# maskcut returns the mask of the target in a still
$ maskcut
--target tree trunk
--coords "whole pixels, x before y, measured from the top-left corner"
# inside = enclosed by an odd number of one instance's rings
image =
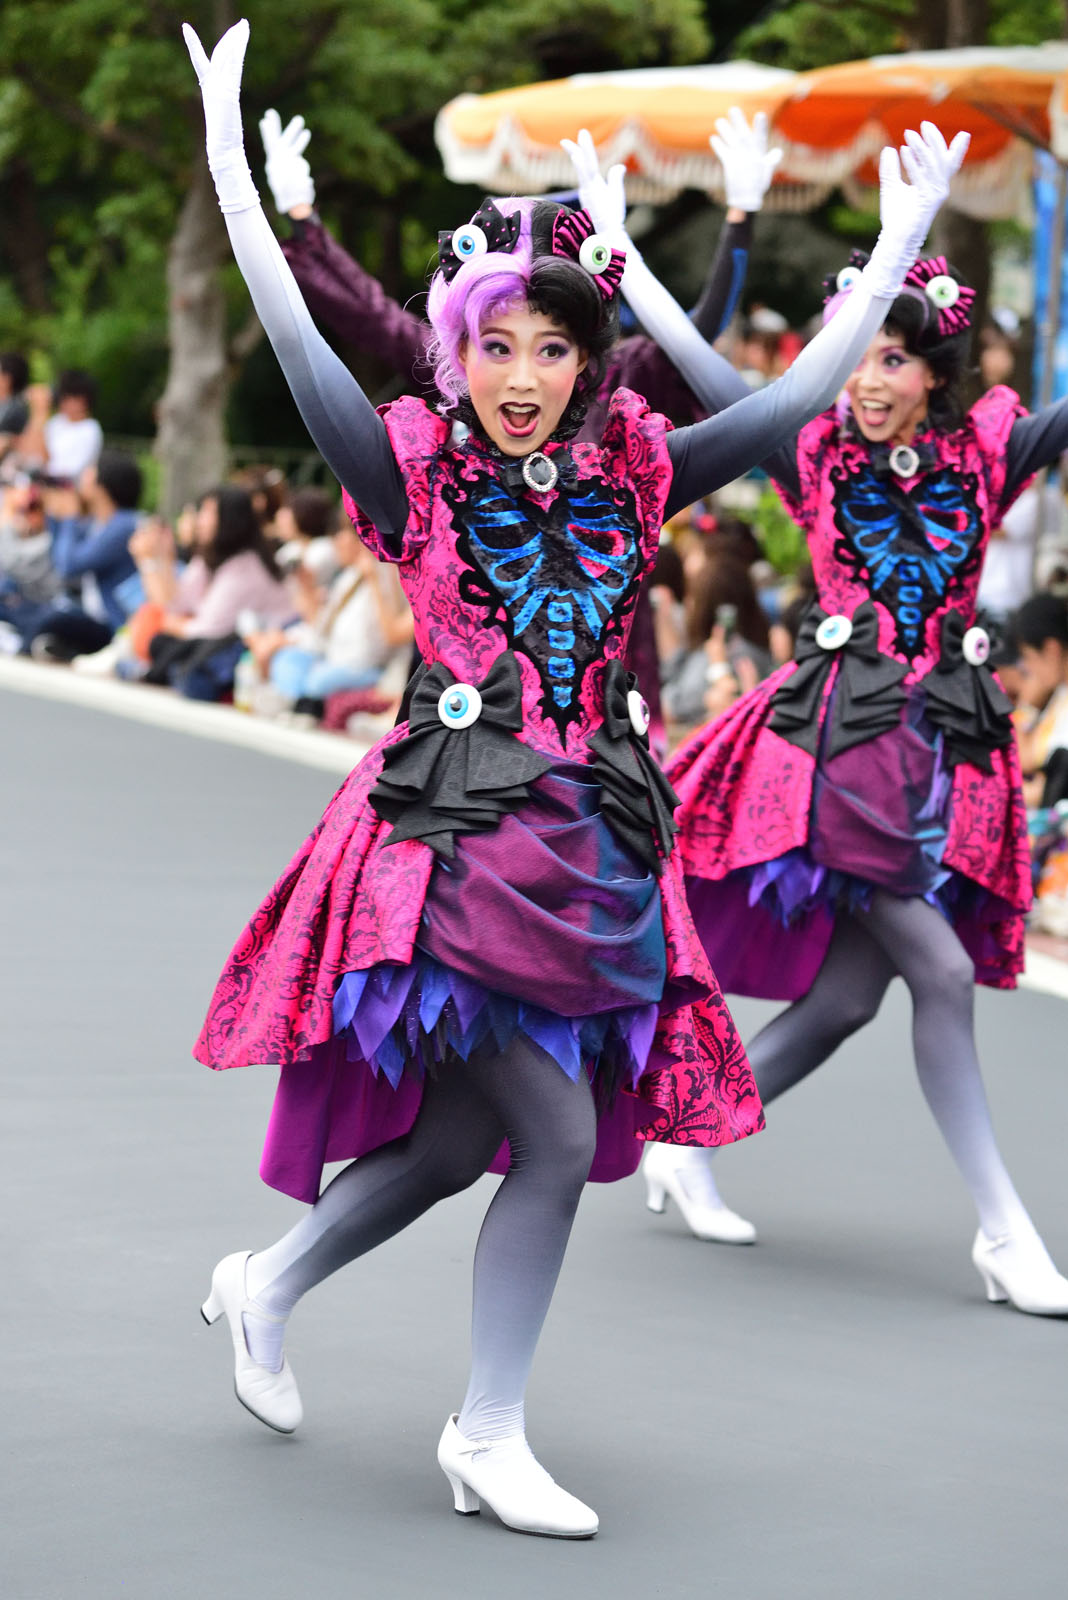
[[[224,478],[227,461],[224,415],[228,381],[225,305],[219,270],[228,250],[228,241],[205,157],[199,158],[170,247],[167,266],[170,364],[166,386],[158,408],[158,428],[155,451],[162,465],[161,513],[170,519],[199,494]]]
[[[42,223],[37,202],[37,188],[31,168],[21,157],[14,157],[8,164],[6,181],[1,188],[6,251],[11,262],[20,297],[26,308],[33,314],[48,314],[52,309],[48,287],[48,253],[49,241]]]

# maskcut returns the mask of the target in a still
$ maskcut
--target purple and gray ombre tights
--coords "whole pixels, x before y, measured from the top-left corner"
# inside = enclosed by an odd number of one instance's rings
[[[428,1078],[417,1120],[409,1134],[352,1163],[334,1179],[311,1210],[279,1242],[249,1259],[246,1280],[252,1308],[245,1316],[246,1341],[254,1360],[274,1371],[281,1367],[284,1326],[255,1317],[256,1306],[273,1317],[287,1317],[300,1297],[323,1279],[400,1231],[438,1201],[470,1186],[485,1172],[504,1138],[510,1142],[511,1166],[489,1205],[479,1236],[474,1263],[471,1374],[458,1426],[467,1439],[499,1439],[524,1431],[524,1393],[538,1338],[550,1303],[597,1140],[593,1095],[585,1073],[574,1083],[551,1057],[518,1036],[505,1054],[450,1060],[437,1078]]]

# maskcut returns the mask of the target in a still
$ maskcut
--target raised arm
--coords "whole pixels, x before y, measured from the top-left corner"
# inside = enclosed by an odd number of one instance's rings
[[[313,316],[354,347],[394,367],[406,383],[419,376],[431,332],[425,320],[409,311],[388,295],[379,282],[333,238],[314,212],[315,184],[305,152],[311,134],[302,117],[296,116],[283,128],[278,112],[270,109],[260,121],[267,180],[279,213],[290,217],[293,233],[280,246]]]
[[[691,320],[707,343],[719,338],[733,315],[745,280],[754,214],[759,213],[782,156],[781,148],[768,149],[768,122],[766,114],[758,112],[750,125],[739,108],[733,107],[726,118],[717,118],[716,131],[709,141],[723,169],[726,222],[720,234],[712,265]]]
[[[968,135],[958,134],[949,148],[935,126],[924,122],[922,136],[909,130],[903,150],[884,149],[880,162],[880,205],[882,228],[871,257],[837,314],[810,342],[784,376],[757,394],[750,394],[734,372],[703,339],[683,311],[650,271],[623,231],[623,168],[613,168],[606,179],[600,176],[589,134],[568,146],[579,172],[580,197],[598,228],[628,253],[622,289],[644,326],[669,353],[700,400],[719,415],[684,431],[671,452],[685,483],[670,497],[676,506],[686,504],[759,463],[786,442],[802,424],[831,404],[886,316],[967,148]],[[910,182],[902,181],[902,164]]]
[[[244,152],[239,99],[241,71],[249,34],[248,22],[243,20],[225,33],[209,59],[189,24],[182,26],[204,100],[208,159],[233,249],[259,315],[312,439],[335,476],[383,535],[399,538],[408,517],[408,501],[385,427],[356,381],[316,329],[260,205]]]

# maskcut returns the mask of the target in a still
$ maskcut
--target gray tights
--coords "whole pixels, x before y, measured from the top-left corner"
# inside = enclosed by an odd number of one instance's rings
[[[521,1037],[504,1054],[447,1063],[437,1079],[428,1079],[417,1119],[410,1134],[352,1163],[333,1180],[312,1209],[276,1244],[250,1258],[246,1279],[252,1304],[274,1318],[286,1318],[299,1298],[317,1283],[407,1226],[440,1200],[472,1185],[485,1171],[504,1138],[511,1147],[511,1166],[489,1205],[479,1236],[474,1263],[471,1374],[458,1426],[466,1438],[498,1438],[524,1431],[524,1392],[539,1335],[553,1293],[597,1140],[593,1096],[585,1074],[573,1083],[553,1059]],[[253,1358],[274,1369],[280,1365],[282,1325],[246,1314],[246,1333]]]
[[[921,1089],[974,1200],[982,1229],[990,1237],[1031,1225],[997,1148],[981,1077],[974,1036],[974,975],[972,964],[952,927],[927,901],[876,891],[869,910],[839,920],[826,958],[810,991],[766,1026],[749,1045],[749,1056],[763,1101],[768,1104],[818,1067],[845,1039],[875,1016],[891,979],[900,973],[908,986],[913,1006],[913,1049]]]

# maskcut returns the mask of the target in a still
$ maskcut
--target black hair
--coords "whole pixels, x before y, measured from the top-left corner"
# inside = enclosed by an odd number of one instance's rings
[[[131,510],[137,507],[142,493],[143,481],[141,470],[134,459],[124,452],[105,448],[101,452],[96,465],[97,482],[119,509]]]
[[[288,504],[298,530],[307,537],[318,537],[331,533],[335,518],[334,502],[325,490],[311,486],[297,489],[290,494]]]
[[[21,354],[14,352],[2,352],[0,356],[0,371],[10,379],[13,394],[18,395],[27,387],[29,380],[29,368],[25,358]]]
[[[1068,605],[1062,597],[1045,592],[1040,592],[1033,595],[1020,606],[1011,618],[1011,631],[1018,645],[1025,645],[1039,651],[1047,640],[1052,639],[1068,650]]]
[[[249,550],[254,551],[270,575],[276,578],[280,575],[272,552],[265,538],[253,505],[252,497],[246,489],[233,485],[222,485],[207,492],[200,501],[215,500],[217,507],[217,528],[210,545],[200,552],[208,568],[213,572],[234,556]]]
[[[738,613],[735,629],[738,636],[757,648],[767,649],[769,640],[768,622],[760,602],[748,565],[728,550],[718,549],[710,543],[710,558],[695,587],[690,620],[690,646],[696,648],[709,638],[716,623],[719,606],[726,604],[733,605]]]
[[[86,372],[80,369],[70,369],[60,374],[55,387],[55,398],[57,404],[66,398],[78,397],[84,399],[91,411],[96,400],[97,388],[95,380]]]
[[[538,201],[531,214],[531,243],[533,262],[529,280],[528,303],[531,310],[549,317],[567,329],[575,341],[587,353],[587,364],[576,382],[576,392],[585,399],[596,393],[603,379],[607,356],[617,340],[619,331],[618,294],[606,300],[592,277],[578,263],[552,253],[552,231],[556,217],[569,209],[554,202]]]
[[[675,545],[669,542],[662,542],[659,546],[655,562],[647,581],[648,588],[661,587],[668,588],[678,603],[684,602],[686,594],[686,581],[682,559]]]

